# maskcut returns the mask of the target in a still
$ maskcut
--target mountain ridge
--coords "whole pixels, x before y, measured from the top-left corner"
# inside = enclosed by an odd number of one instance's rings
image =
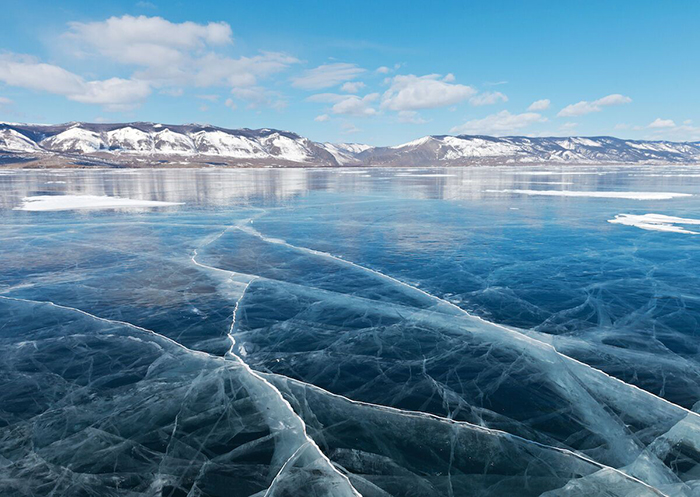
[[[253,129],[248,128],[230,129],[208,124],[166,124],[147,122],[109,123],[70,122],[62,124],[40,124],[0,123],[0,165],[18,167],[82,167],[93,166],[116,167],[191,167],[214,166],[249,167],[271,166],[292,167],[320,166],[325,167],[352,166],[452,166],[518,164],[651,164],[671,163],[700,164],[700,142],[682,142],[639,140],[628,140],[607,136],[536,137],[518,136],[495,137],[486,135],[430,135],[396,146],[376,147],[354,143],[327,143],[315,142],[296,133],[269,128]]]

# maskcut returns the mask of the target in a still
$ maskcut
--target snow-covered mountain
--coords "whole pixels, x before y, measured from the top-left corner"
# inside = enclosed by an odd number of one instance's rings
[[[373,148],[356,156],[366,165],[458,165],[481,164],[537,163],[574,164],[605,163],[625,164],[644,163],[700,163],[700,142],[682,142],[626,140],[610,137],[551,137],[541,138],[519,137],[461,136],[428,136],[398,146]]]
[[[637,141],[606,137],[548,137],[544,138],[471,136],[427,136],[398,146],[378,147],[352,143],[317,143],[291,132],[268,129],[228,129],[200,124],[172,125],[139,122],[122,124],[71,123],[55,125],[0,123],[0,163],[12,163],[13,157],[20,161],[48,166],[92,165],[117,166],[200,166],[204,165],[239,166],[273,165],[290,166],[300,165],[331,166],[361,165],[414,166],[538,163],[551,164],[587,164],[594,163],[627,164],[650,163],[700,163],[700,142]]]
[[[149,123],[108,124],[72,123],[58,125],[30,125],[3,123],[0,127],[0,152],[25,155],[32,154],[43,161],[51,164],[60,160],[80,160],[80,164],[91,164],[140,165],[174,163],[181,165],[233,165],[240,164],[261,165],[274,164],[285,165],[304,164],[326,166],[336,166],[341,164],[325,146],[311,141],[294,133],[270,129],[251,130],[247,129],[232,130],[206,125],[168,125]]]

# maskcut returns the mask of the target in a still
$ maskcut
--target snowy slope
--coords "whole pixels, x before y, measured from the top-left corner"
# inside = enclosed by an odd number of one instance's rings
[[[2,129],[0,132],[0,150],[11,152],[35,152],[40,150],[36,143],[26,136],[12,129]]]

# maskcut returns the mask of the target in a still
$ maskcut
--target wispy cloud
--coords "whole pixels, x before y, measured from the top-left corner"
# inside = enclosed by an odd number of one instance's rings
[[[528,108],[527,110],[530,111],[541,111],[546,110],[550,107],[551,103],[549,99],[540,99],[542,100],[537,100],[532,103]]]
[[[474,96],[469,99],[470,104],[477,106],[492,105],[501,102],[508,102],[508,97],[504,94],[500,92],[484,92]]]
[[[464,134],[486,134],[501,135],[517,131],[537,123],[547,122],[547,119],[538,113],[529,112],[520,114],[512,114],[505,109],[499,113],[493,114],[481,119],[470,120],[461,125],[456,126],[449,130],[453,133]]]
[[[380,95],[377,93],[372,93],[362,97],[354,95],[344,95],[329,93],[311,95],[306,101],[325,103],[332,103],[330,110],[331,114],[342,115],[347,115],[359,117],[368,117],[376,115],[378,112],[371,104],[378,100]]]
[[[355,64],[345,63],[334,63],[330,64],[325,64],[309,70],[305,71],[302,75],[292,78],[292,86],[306,90],[317,90],[332,87],[353,79],[365,72],[365,69],[359,67]]]
[[[587,101],[581,101],[575,104],[568,105],[557,114],[560,117],[580,116],[595,112],[600,112],[604,107],[613,106],[631,103],[633,101],[630,97],[619,94],[612,94],[591,102]]]

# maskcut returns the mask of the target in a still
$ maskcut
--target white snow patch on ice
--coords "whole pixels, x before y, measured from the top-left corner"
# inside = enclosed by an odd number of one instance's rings
[[[634,226],[646,230],[669,232],[692,234],[696,235],[700,233],[696,231],[692,231],[684,228],[685,225],[700,225],[700,219],[685,218],[649,213],[644,215],[624,214],[617,214],[614,219],[608,220],[609,223],[626,225],[627,226]]]
[[[24,197],[20,206],[14,208],[14,210],[33,211],[55,211],[89,209],[143,208],[170,206],[179,205],[182,203],[145,200],[106,196],[86,195],[66,195],[50,196],[44,195],[42,196],[36,196]]]
[[[395,175],[398,177],[453,177],[456,176],[451,174],[433,173],[417,174],[405,173],[399,173]]]
[[[502,190],[485,190],[489,193],[512,193],[525,195],[546,196],[582,197],[601,198],[613,198],[639,200],[666,200],[681,197],[688,197],[693,195],[686,193],[662,192],[636,192],[614,191],[585,191],[563,190],[532,190],[510,189]]]

